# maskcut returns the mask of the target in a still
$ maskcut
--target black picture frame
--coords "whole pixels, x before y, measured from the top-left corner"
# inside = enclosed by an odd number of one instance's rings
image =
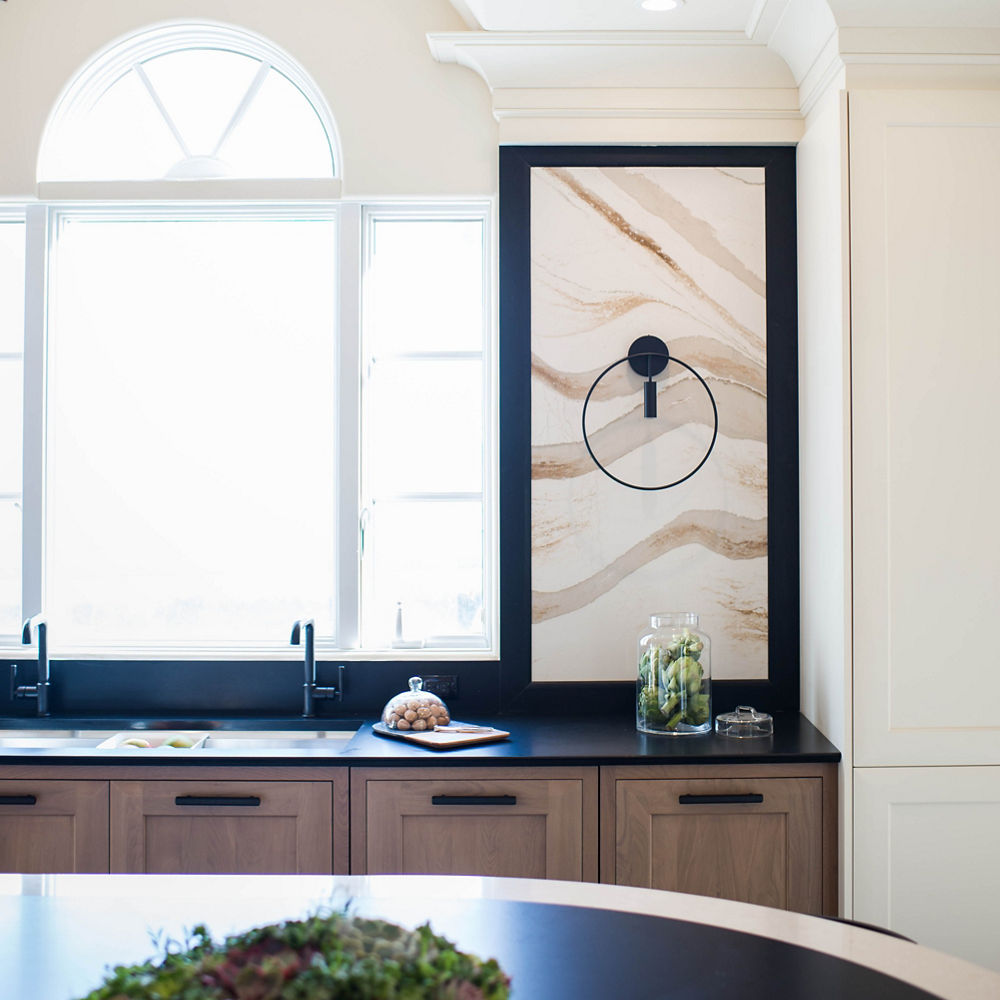
[[[767,679],[746,681],[724,680],[713,682],[714,711],[725,711],[743,703],[768,711],[798,711],[800,693],[799,668],[800,610],[799,606],[798,389],[795,151],[791,146],[503,146],[499,152],[499,263],[500,387],[501,651],[500,696],[502,711],[564,714],[568,706],[581,713],[610,709],[620,711],[634,699],[634,682],[538,682],[531,679],[531,426],[530,401],[531,343],[531,170],[537,167],[643,167],[676,166],[760,167],[764,168],[767,295],[768,617],[769,626]]]

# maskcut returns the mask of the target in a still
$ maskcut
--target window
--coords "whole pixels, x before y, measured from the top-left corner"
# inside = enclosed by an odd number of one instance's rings
[[[285,652],[294,619],[313,617],[319,650],[397,657],[494,657],[497,643],[493,350],[489,274],[490,207],[487,203],[369,204],[315,199],[302,178],[335,177],[339,154],[328,111],[307,76],[289,58],[254,36],[217,26],[172,25],[129,38],[97,58],[68,88],[51,120],[38,167],[51,195],[21,220],[0,221],[0,290],[28,287],[28,321],[9,304],[25,294],[0,298],[0,379],[27,385],[23,398],[0,384],[4,417],[0,454],[0,630],[15,642],[21,618],[44,609],[54,650],[89,655],[247,658]],[[72,200],[77,180],[104,184],[100,202]],[[226,177],[244,179],[249,188],[191,188]],[[290,179],[277,199],[268,181]]]
[[[260,37],[229,26],[210,24],[179,24],[150,29],[116,44],[86,65],[63,94],[47,130],[39,161],[39,181],[242,178],[334,178],[336,137],[332,117],[318,89],[290,57]]]
[[[22,488],[21,484],[22,410],[25,249],[25,226],[22,218],[0,215],[0,636],[16,637],[20,630]]]

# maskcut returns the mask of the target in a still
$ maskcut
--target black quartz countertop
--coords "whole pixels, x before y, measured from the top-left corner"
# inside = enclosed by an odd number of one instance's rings
[[[261,763],[295,765],[391,765],[396,766],[443,765],[507,766],[521,764],[639,764],[828,763],[840,761],[840,751],[799,713],[777,713],[772,737],[761,739],[734,739],[710,734],[675,736],[637,733],[633,717],[584,717],[580,718],[506,717],[473,720],[510,731],[510,738],[500,742],[439,751],[374,734],[370,720],[309,720],[309,730],[358,730],[352,738],[299,740],[291,747],[278,740],[262,738],[259,746],[223,746],[189,750],[98,750],[93,747],[5,745],[3,729],[32,730],[41,736],[58,731],[86,735],[88,731],[132,728],[150,733],[162,728],[261,731],[280,729],[309,737],[308,729],[298,720],[239,720],[156,723],[151,721],[130,724],[117,720],[46,720],[43,727],[24,719],[0,721],[0,766],[19,764],[125,764],[132,765],[199,764],[252,765]]]

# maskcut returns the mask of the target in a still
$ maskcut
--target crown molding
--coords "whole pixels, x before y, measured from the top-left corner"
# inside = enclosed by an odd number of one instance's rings
[[[739,131],[755,122],[771,122],[777,133],[787,136],[790,119],[803,119],[833,86],[1000,86],[1000,27],[896,27],[838,26],[827,0],[757,0],[743,31],[508,32],[504,31],[440,32],[426,36],[435,59],[469,68],[485,81],[493,97],[493,115],[510,133],[519,118],[525,121],[522,131],[535,132],[547,122],[563,121],[562,130],[574,135],[583,121],[605,122],[607,127],[643,134],[661,123],[706,120],[706,126]]]

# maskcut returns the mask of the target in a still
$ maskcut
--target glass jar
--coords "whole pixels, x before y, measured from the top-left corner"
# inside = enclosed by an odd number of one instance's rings
[[[709,732],[711,728],[710,639],[698,626],[700,617],[692,612],[654,614],[640,635],[638,645],[637,709],[636,722],[638,731],[676,735]]]

